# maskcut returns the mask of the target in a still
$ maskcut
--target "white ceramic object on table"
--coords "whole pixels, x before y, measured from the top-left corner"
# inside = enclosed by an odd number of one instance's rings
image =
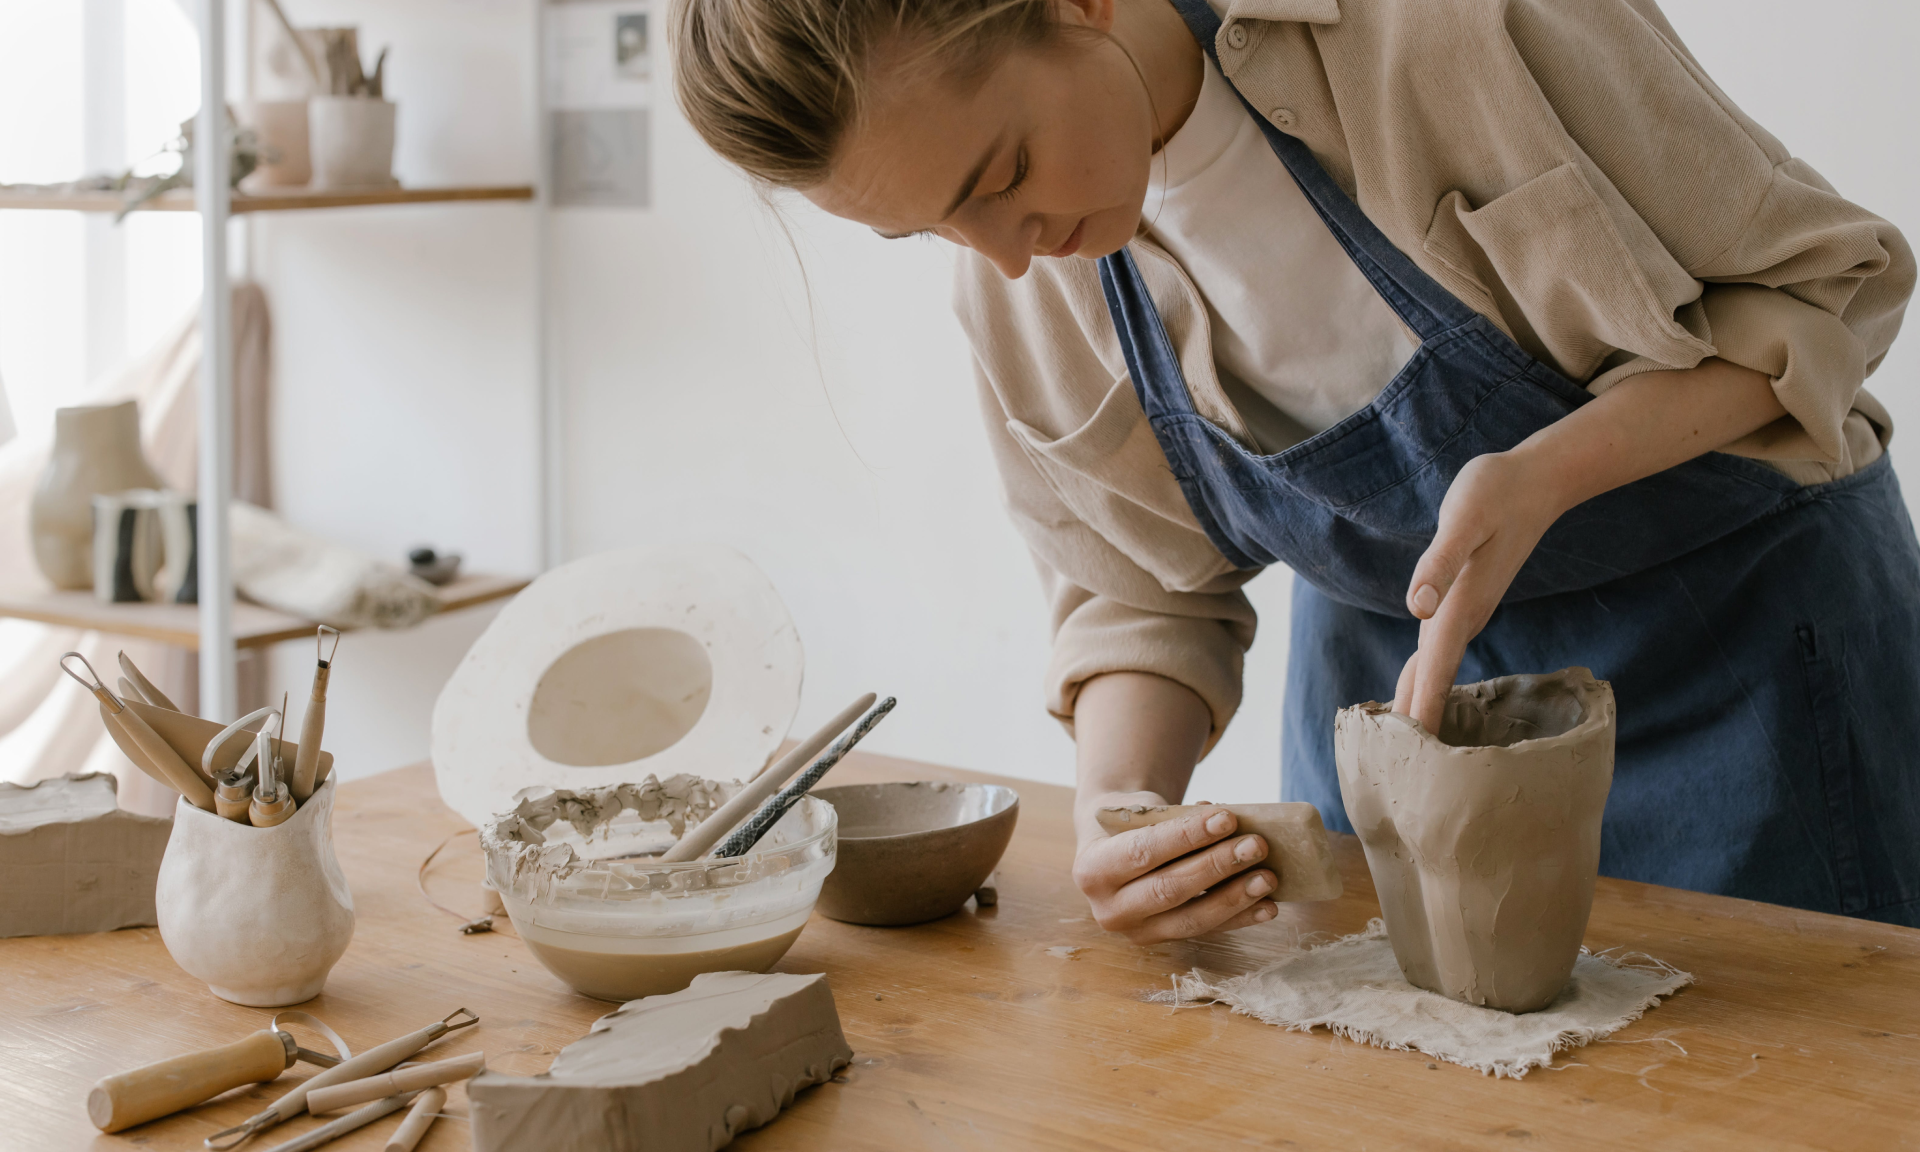
[[[372,96],[315,96],[308,102],[308,144],[313,188],[391,186],[396,183],[392,175],[396,114],[394,103]]]
[[[355,920],[351,895],[331,845],[330,828],[336,780],[329,776],[286,822],[268,829],[230,821],[180,801],[158,879],[156,901],[158,929],[176,963],[222,999],[252,1007],[276,1007],[300,1003],[317,995],[352,938]]]

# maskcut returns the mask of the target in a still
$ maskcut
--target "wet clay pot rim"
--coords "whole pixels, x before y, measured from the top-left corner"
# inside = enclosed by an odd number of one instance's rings
[[[1492,748],[1523,750],[1545,743],[1578,740],[1603,727],[1611,727],[1615,721],[1615,710],[1610,694],[1610,682],[1592,677],[1589,672],[1584,682],[1575,680],[1583,713],[1582,721],[1561,732],[1525,739],[1502,745],[1482,744],[1452,744],[1443,740],[1412,716],[1394,711],[1391,704],[1370,701],[1353,707],[1378,722],[1394,722],[1415,731],[1423,741],[1437,746],[1450,755],[1468,755]],[[1513,690],[1515,681],[1549,679],[1564,673],[1555,673],[1550,675],[1520,674],[1498,677],[1468,685],[1455,685],[1449,698],[1465,689],[1489,688],[1491,695],[1499,696]]]

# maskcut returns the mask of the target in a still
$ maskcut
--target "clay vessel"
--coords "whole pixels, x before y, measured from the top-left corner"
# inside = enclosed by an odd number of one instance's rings
[[[1018,796],[1012,789],[995,785],[919,782],[815,788],[811,795],[834,805],[839,817],[838,859],[821,892],[817,909],[832,919],[865,925],[900,926],[935,920],[957,911],[994,870],[1012,836],[1018,817]]]
[[[262,151],[258,166],[243,182],[243,190],[254,191],[265,188],[296,187],[309,184],[311,177],[307,99],[295,99],[239,101],[233,106],[240,127],[254,131]]]
[[[1371,702],[1343,709],[1336,719],[1335,750],[1343,804],[1363,843],[1395,957],[1409,983],[1465,1002],[1518,1013],[1543,1009],[1559,995],[1570,977],[1590,913],[1599,856],[1601,821],[1611,783],[1616,713],[1610,686],[1579,667],[1547,675],[1515,675],[1453,688],[1438,737],[1386,705]]]
[[[353,936],[355,920],[351,895],[331,845],[330,826],[336,782],[329,777],[285,823],[263,829],[225,819],[180,800],[157,882],[156,901],[158,928],[173,960],[222,999],[252,1007],[276,1007],[300,1003],[317,995]]]
[[[392,175],[396,112],[394,103],[373,96],[314,96],[308,104],[308,141],[312,185],[317,188],[392,186],[395,182]]]
[[[163,482],[142,453],[137,402],[131,400],[116,404],[57,409],[55,436],[48,464],[33,495],[30,510],[30,531],[36,564],[49,581],[61,589],[89,589],[93,583],[93,495],[162,487]]]

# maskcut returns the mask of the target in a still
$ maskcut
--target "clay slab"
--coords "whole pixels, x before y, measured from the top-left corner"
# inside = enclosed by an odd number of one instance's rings
[[[468,1082],[475,1152],[714,1152],[745,1131],[769,1123],[803,1089],[826,1081],[852,1060],[825,976],[719,972],[700,975],[683,991],[633,1001],[595,1022],[587,1036],[562,1050],[547,1073],[527,1078],[487,1071]]]
[[[168,820],[131,813],[116,807],[117,781],[108,774],[92,773],[45,780],[29,788],[0,783],[0,937],[96,932],[156,924],[155,895],[157,877],[172,825]]]
[[[1101,808],[1095,816],[1102,829],[1112,834],[1155,824],[1198,812],[1224,809],[1235,814],[1239,825],[1234,835],[1257,834],[1267,841],[1270,853],[1259,865],[1273,869],[1280,884],[1272,899],[1280,902],[1333,900],[1342,894],[1343,886],[1319,812],[1312,804],[1292,802],[1268,804],[1134,806]]]

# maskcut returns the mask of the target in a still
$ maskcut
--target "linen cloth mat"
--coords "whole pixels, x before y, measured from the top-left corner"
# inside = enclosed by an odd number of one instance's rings
[[[1518,1078],[1534,1067],[1550,1066],[1555,1053],[1610,1036],[1695,979],[1691,974],[1639,953],[1615,957],[1582,950],[1566,990],[1546,1009],[1522,1015],[1471,1005],[1412,986],[1404,978],[1392,952],[1383,921],[1375,917],[1364,932],[1312,947],[1248,974],[1221,979],[1197,969],[1174,979],[1173,991],[1153,993],[1148,999],[1181,1007],[1217,1002],[1273,1025],[1302,1032],[1321,1025],[1338,1034],[1382,1048],[1417,1051],[1493,1075]]]

